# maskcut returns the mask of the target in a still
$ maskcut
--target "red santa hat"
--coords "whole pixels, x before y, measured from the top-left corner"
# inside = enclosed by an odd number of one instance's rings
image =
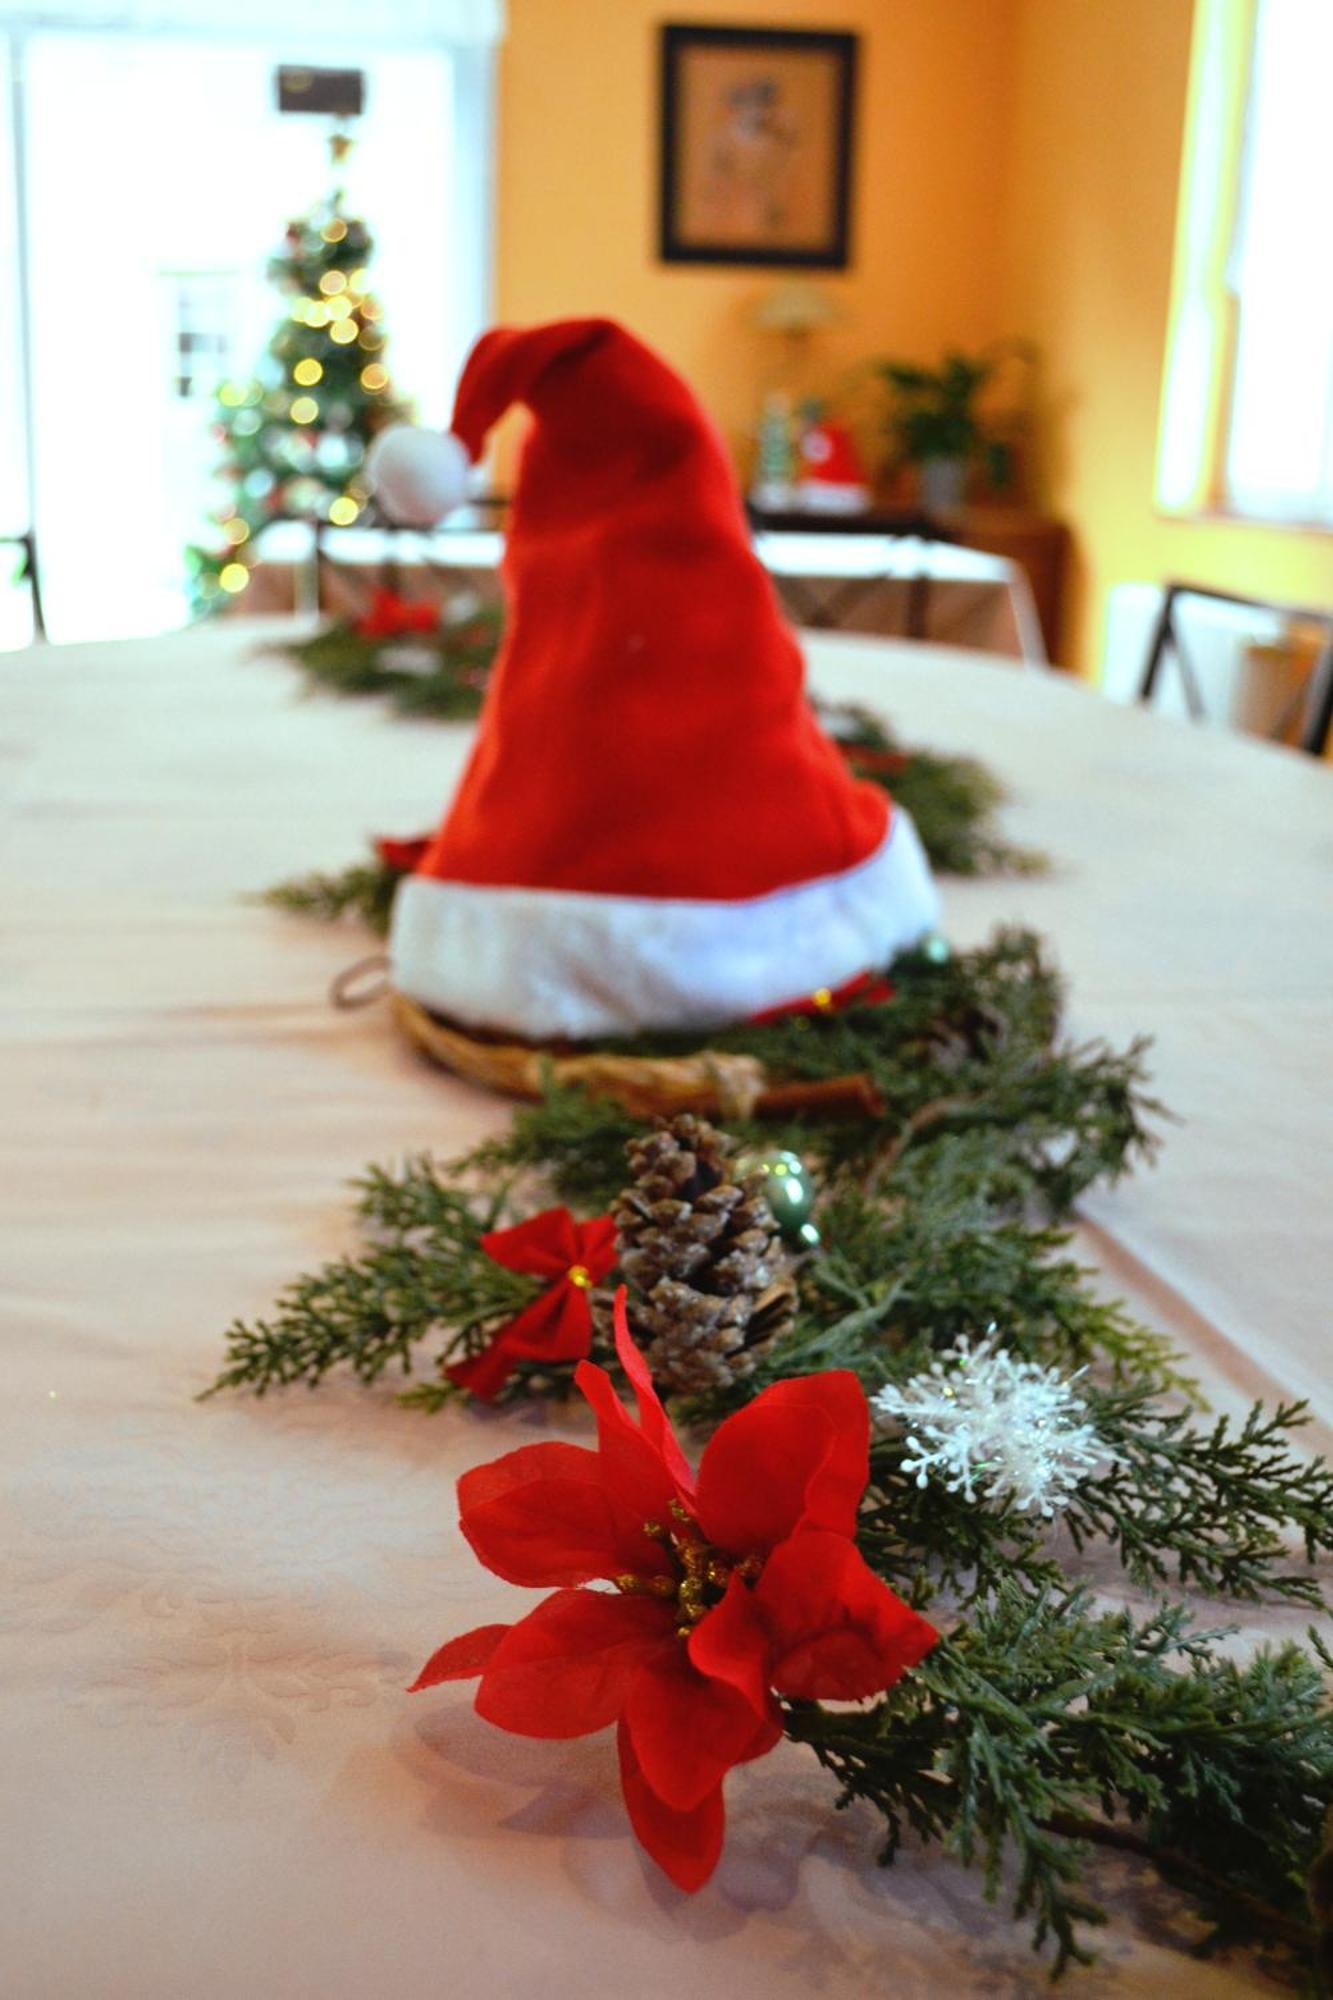
[[[799,493],[802,503],[815,511],[857,512],[868,508],[870,495],[863,468],[852,437],[844,426],[822,419],[812,422],[802,434],[799,451],[801,463]]]
[[[704,1028],[744,1018],[879,967],[937,922],[938,902],[915,828],[878,787],[854,780],[805,701],[802,657],[751,546],[726,450],[686,384],[650,350],[613,321],[579,320],[484,335],[460,377],[450,438],[386,432],[370,471],[388,512],[424,523],[462,493],[467,462],[479,458],[488,430],[516,402],[535,418],[522,455],[502,571],[508,621],[470,758],[442,825],[395,900],[390,945],[395,984],[410,997],[464,1025],[538,1039],[607,1037],[647,1029]]]

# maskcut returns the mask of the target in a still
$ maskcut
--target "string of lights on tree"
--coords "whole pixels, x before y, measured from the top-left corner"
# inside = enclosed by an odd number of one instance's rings
[[[219,389],[216,434],[226,451],[218,472],[232,490],[218,515],[223,546],[190,551],[199,607],[212,608],[249,587],[258,539],[273,523],[293,521],[349,527],[361,517],[369,496],[361,471],[369,444],[380,428],[408,414],[396,397],[383,358],[385,346],[381,306],[368,287],[373,241],[364,221],[346,213],[340,187],[287,226],[283,246],[270,262],[268,275],[291,300],[268,345],[257,376],[249,382],[227,382]],[[335,165],[345,159],[351,141],[337,134],[332,142]]]

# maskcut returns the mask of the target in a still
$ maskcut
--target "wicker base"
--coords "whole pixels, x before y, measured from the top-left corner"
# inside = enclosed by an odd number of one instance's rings
[[[875,1117],[883,1110],[869,1077],[861,1074],[808,1083],[771,1082],[763,1064],[755,1057],[704,1050],[690,1056],[651,1058],[599,1053],[562,1053],[531,1044],[478,1039],[431,1013],[399,992],[390,993],[395,1021],[408,1040],[433,1061],[458,1075],[509,1096],[539,1100],[547,1078],[617,1102],[634,1117],[669,1116],[687,1110],[714,1117],[784,1116],[799,1112],[841,1116]]]

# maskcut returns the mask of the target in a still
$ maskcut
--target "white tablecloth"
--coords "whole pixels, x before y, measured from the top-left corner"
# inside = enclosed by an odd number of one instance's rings
[[[418,1067],[378,1016],[331,1014],[323,989],[361,943],[248,905],[243,894],[288,873],[352,858],[365,831],[413,832],[435,816],[461,759],[466,732],[391,720],[373,705],[305,700],[282,665],[245,655],[253,634],[235,625],[179,638],[0,658],[0,1166],[4,1395],[0,1402],[0,1767],[4,1773],[0,1967],[11,2000],[360,2000],[631,1993],[647,2000],[1037,1994],[1047,1989],[1023,1937],[958,1868],[914,1849],[886,1876],[873,1868],[874,1819],[832,1812],[829,1783],[792,1745],[731,1777],[729,1842],[716,1880],[694,1900],[668,1889],[630,1842],[607,1739],[548,1745],[502,1736],[473,1717],[467,1687],[406,1699],[402,1685],[440,1638],[529,1602],[480,1570],[459,1543],[451,1487],[461,1469],[578,1420],[455,1412],[430,1421],[352,1385],[196,1405],[230,1317],[262,1314],[283,1281],[349,1242],[343,1182],[371,1159],[462,1147],[503,1119],[500,1105]],[[981,752],[1016,790],[1007,828],[1058,858],[1047,879],[946,885],[949,927],[964,942],[1011,918],[1048,932],[1072,980],[1074,1028],[1119,1038],[1151,1028],[1159,1089],[1180,1116],[1158,1170],[1089,1200],[1084,1249],[1188,1344],[1221,1399],[1283,1387],[1326,1397],[1325,1328],[1333,1271],[1327,1209],[1333,804],[1329,772],[1295,755],[1109,707],[1077,685],[950,653],[865,640],[814,645],[821,691],[881,703],[908,741]],[[1270,1990],[1250,1959],[1199,1966],[1174,1948],[1190,1931],[1169,1895],[1111,1862],[1099,1876],[1120,1914],[1072,1995],[1225,1996]]]

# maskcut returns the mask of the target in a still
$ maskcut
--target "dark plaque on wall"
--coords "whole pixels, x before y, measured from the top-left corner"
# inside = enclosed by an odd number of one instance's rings
[[[341,118],[361,116],[364,105],[364,72],[354,69],[337,69],[284,65],[276,73],[277,99],[279,112],[316,114]]]

